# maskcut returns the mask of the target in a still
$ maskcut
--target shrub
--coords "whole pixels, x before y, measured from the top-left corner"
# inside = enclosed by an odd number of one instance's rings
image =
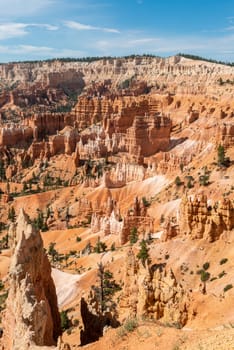
[[[209,176],[210,175],[207,174],[199,176],[199,182],[201,186],[208,186],[209,184]]]
[[[208,270],[210,266],[210,264],[211,263],[207,262],[203,264],[203,268],[204,270]]]
[[[100,241],[100,237],[98,237],[98,239],[96,243],[96,246],[94,248],[94,252],[100,254],[101,252],[105,252],[107,248],[106,244],[104,242]]]
[[[225,275],[226,275],[226,272],[225,271],[221,271],[223,272],[219,273],[218,277],[221,278]]]
[[[189,189],[193,187],[194,186],[191,179],[189,179],[187,183],[187,188],[189,188]]]
[[[70,326],[70,321],[67,314],[67,311],[63,311],[65,310],[61,311],[60,315],[61,321],[61,327],[63,331],[67,330]]]
[[[225,263],[229,260],[227,258],[224,258],[220,260],[220,265],[226,264]]]
[[[81,237],[77,236],[76,238],[76,242],[80,242],[81,241]]]
[[[210,273],[206,271],[202,270],[200,276],[202,282],[207,282],[205,281],[209,280],[210,276]]]
[[[223,290],[224,290],[224,292],[228,291],[229,289],[233,288],[233,285],[231,284],[229,284],[225,286]]]
[[[210,279],[210,283],[211,282],[217,279],[217,277],[213,277]]]
[[[177,187],[178,185],[178,187],[182,185],[182,182],[179,176],[178,175],[175,179],[175,183]]]
[[[150,206],[150,202],[145,198],[147,197],[142,197],[142,201],[145,207],[149,207]]]
[[[0,281],[0,290],[4,289],[4,285],[1,279]]]
[[[73,326],[76,327],[79,325],[79,320],[78,319],[74,319],[73,322]]]
[[[138,321],[135,319],[130,319],[130,318],[126,320],[123,327],[124,327],[124,329],[128,332],[132,332],[136,329],[138,325]]]

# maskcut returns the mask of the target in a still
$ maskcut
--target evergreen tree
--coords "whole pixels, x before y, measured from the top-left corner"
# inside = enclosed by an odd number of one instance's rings
[[[105,252],[107,248],[106,244],[100,240],[100,238],[99,236],[95,247],[94,248],[94,252],[100,254],[101,252]]]
[[[23,182],[23,192],[26,192],[27,190],[27,183],[25,182]]]
[[[70,325],[70,321],[67,314],[67,311],[63,311],[65,310],[61,311],[60,315],[61,321],[61,327],[64,332],[66,330],[69,329]]]
[[[218,165],[224,165],[225,161],[225,150],[223,146],[221,145],[219,145],[218,148]]]
[[[129,236],[130,244],[134,244],[138,241],[138,237],[137,228],[135,227],[133,227],[130,232],[130,238]]]
[[[122,290],[121,289],[120,285],[113,279],[113,275],[109,270],[105,270],[104,265],[100,262],[98,265],[98,273],[99,285],[97,286],[93,286],[92,288],[94,291],[96,297],[99,301],[100,305],[100,311],[103,313],[107,308],[108,307],[112,308],[116,306],[112,299],[114,294],[118,291]]]
[[[115,242],[113,242],[110,249],[112,250],[110,251],[115,251],[116,249]]]
[[[5,168],[3,160],[0,160],[0,179],[1,181],[5,181],[6,179],[5,172]]]
[[[178,187],[182,185],[182,182],[179,176],[178,175],[175,179],[175,183],[177,187],[178,185]]]
[[[218,159],[218,164],[219,166],[223,166],[227,167],[230,166],[230,158],[228,157],[226,157],[226,155],[224,147],[221,144],[220,146],[219,144],[217,152],[218,151],[217,157]]]
[[[137,258],[142,261],[141,262],[145,268],[145,264],[147,260],[149,263],[149,252],[148,254],[149,249],[147,248],[147,244],[145,240],[143,239],[140,243],[140,250],[138,254],[137,253]]]
[[[16,214],[15,216],[15,211],[14,207],[10,207],[12,208],[9,208],[8,213],[8,218],[11,222],[15,222]]]
[[[56,259],[57,261],[58,256],[58,253],[55,248],[56,243],[55,242],[51,242],[49,245],[48,250],[48,255],[50,255],[52,259],[53,263]]]

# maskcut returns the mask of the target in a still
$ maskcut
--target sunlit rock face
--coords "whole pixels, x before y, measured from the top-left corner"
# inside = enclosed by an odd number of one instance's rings
[[[51,276],[51,267],[43,247],[42,239],[39,232],[35,230],[29,222],[27,215],[21,210],[16,223],[11,226],[9,234],[13,250],[13,254],[9,273],[10,283],[9,295],[7,301],[7,306],[4,318],[4,341],[3,343],[7,345],[7,349],[29,349],[32,345],[45,346],[56,345],[58,337],[61,333],[60,324],[60,316],[58,310],[56,293],[54,283]]]

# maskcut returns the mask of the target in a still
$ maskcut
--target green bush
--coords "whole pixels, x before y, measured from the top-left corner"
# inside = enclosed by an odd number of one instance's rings
[[[211,263],[207,262],[203,264],[203,268],[204,270],[208,270],[210,266],[210,264]]]
[[[70,326],[70,321],[67,314],[67,311],[63,311],[65,310],[61,311],[60,315],[61,321],[61,327],[63,331],[67,330]]]
[[[79,324],[79,320],[78,319],[74,319],[73,322],[72,322],[74,327],[77,327]]]
[[[199,176],[199,182],[201,186],[208,186],[209,184],[209,175],[206,174],[204,175]]]
[[[210,283],[211,282],[217,279],[217,277],[213,277],[210,279]]]
[[[147,197],[142,197],[142,201],[145,207],[149,207],[150,206],[150,202],[145,198]]]
[[[200,277],[202,282],[204,282],[208,281],[210,277],[210,273],[204,270],[201,270],[201,272]]]
[[[225,263],[229,260],[227,258],[224,258],[220,260],[220,265],[226,264]]]
[[[218,277],[221,278],[225,275],[226,275],[226,272],[225,271],[221,271],[223,272],[219,273]]]
[[[129,332],[133,332],[138,326],[138,321],[135,319],[130,319],[130,318],[126,320],[123,326],[126,331]]]
[[[116,249],[115,242],[113,242],[110,249],[112,250],[110,251],[115,251]]]
[[[177,187],[178,185],[178,187],[182,185],[182,182],[179,176],[178,175],[175,179],[175,183]]]
[[[224,290],[224,292],[228,291],[229,289],[233,288],[233,285],[231,284],[229,284],[225,286],[223,290]]]
[[[104,242],[100,241],[100,239],[99,237],[96,243],[96,246],[94,248],[94,252],[99,254],[106,251],[107,247],[107,246]]]

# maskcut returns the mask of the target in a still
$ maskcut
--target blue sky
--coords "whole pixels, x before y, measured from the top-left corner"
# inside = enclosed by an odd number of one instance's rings
[[[162,56],[168,56],[181,52],[195,54],[227,61],[234,61],[234,0],[98,0],[0,0],[0,62],[40,59],[58,57],[73,57],[113,55],[118,56],[132,54],[149,53]]]

